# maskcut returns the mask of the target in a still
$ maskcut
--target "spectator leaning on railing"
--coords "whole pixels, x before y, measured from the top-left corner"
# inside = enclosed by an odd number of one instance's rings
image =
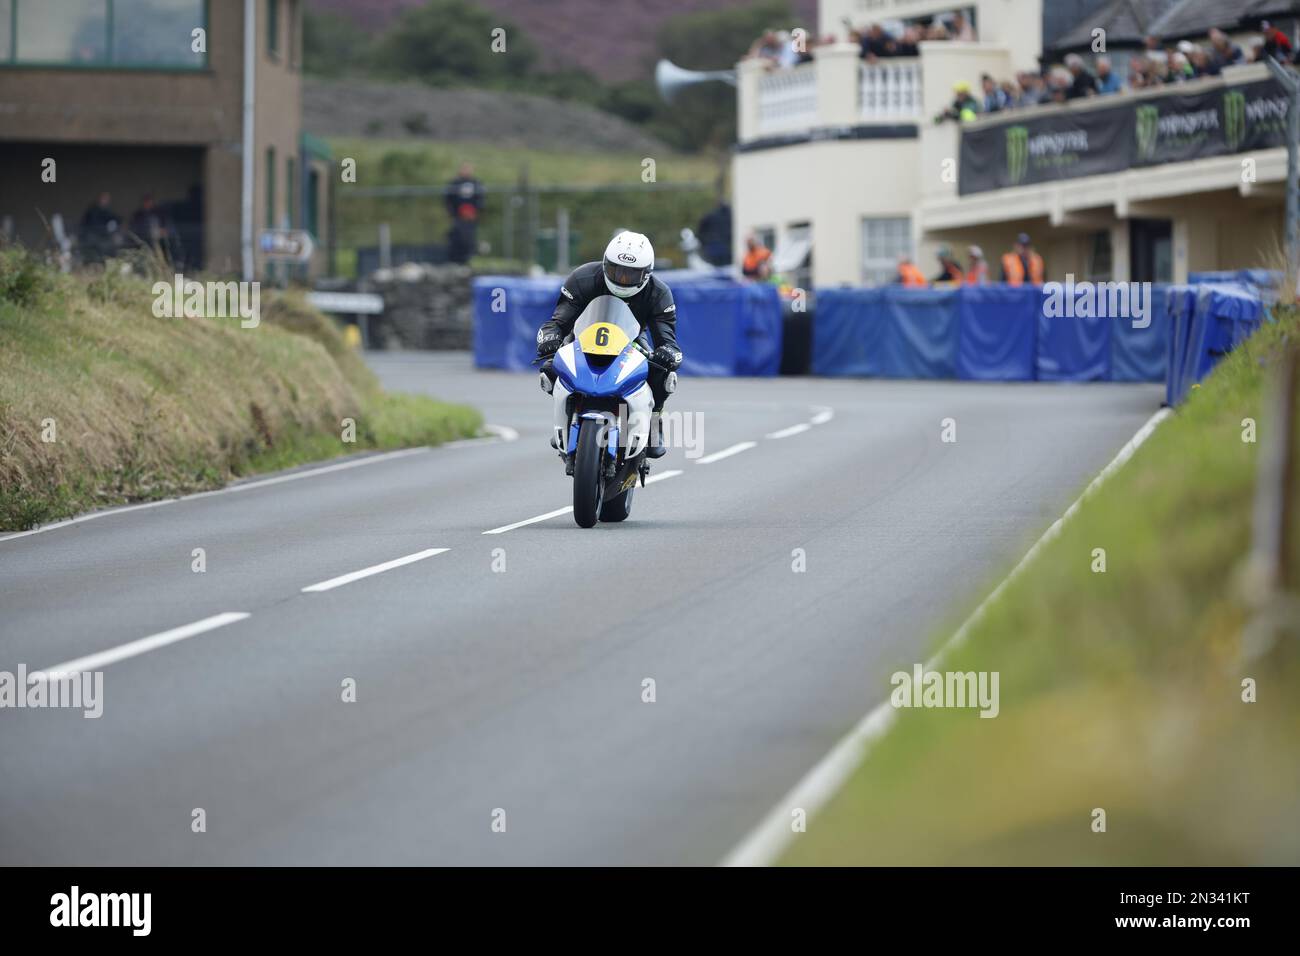
[[[1113,70],[1110,58],[1104,55],[1097,58],[1096,63],[1096,90],[1099,95],[1110,95],[1121,92],[1123,88],[1123,84],[1120,78]]]

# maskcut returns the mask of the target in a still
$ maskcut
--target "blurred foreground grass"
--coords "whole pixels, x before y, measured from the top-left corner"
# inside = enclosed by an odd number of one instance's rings
[[[943,671],[1000,671],[1000,715],[982,720],[975,710],[905,709],[843,788],[792,842],[784,864],[1155,864],[1300,864],[1300,633],[1253,661],[1241,661],[1241,633],[1248,616],[1240,575],[1250,542],[1258,444],[1243,442],[1243,418],[1255,418],[1261,441],[1274,422],[1265,410],[1266,380],[1283,343],[1300,341],[1299,315],[1290,309],[1232,354],[1099,490],[990,608],[964,644],[936,666]],[[1106,549],[1106,572],[1092,572],[1094,548]],[[1256,681],[1258,702],[1244,703],[1242,681]],[[1106,811],[1106,832],[1092,832],[1095,807]],[[956,629],[959,618],[934,638],[936,648]],[[877,700],[892,688],[870,688]]]
[[[263,291],[260,326],[241,329],[239,318],[157,318],[150,282],[111,269],[77,276],[58,275],[18,249],[0,249],[0,531],[22,530],[94,508],[217,487],[232,478],[364,450],[426,445],[475,434],[482,423],[476,410],[417,396],[386,394],[360,357],[346,345],[330,319],[307,306],[300,294]],[[355,442],[343,441],[343,419],[355,421]]]

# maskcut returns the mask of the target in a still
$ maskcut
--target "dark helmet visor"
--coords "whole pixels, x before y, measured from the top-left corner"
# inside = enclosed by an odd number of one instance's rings
[[[643,267],[636,267],[611,261],[604,260],[604,274],[612,283],[625,288],[635,288],[641,285],[650,269]]]

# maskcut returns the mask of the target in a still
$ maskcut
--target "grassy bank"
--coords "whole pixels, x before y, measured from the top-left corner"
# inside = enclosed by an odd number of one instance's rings
[[[1264,405],[1269,367],[1284,341],[1296,342],[1300,322],[1292,311],[1237,350],[1082,508],[989,609],[964,644],[938,665],[942,670],[1000,672],[1000,714],[984,720],[973,710],[905,709],[840,792],[792,843],[784,864],[1296,864],[1300,859],[1300,634],[1249,662],[1242,659],[1242,633],[1249,616],[1241,572],[1250,543],[1255,473],[1260,444],[1243,442],[1243,418],[1255,419],[1261,440],[1273,423]],[[1258,701],[1243,702],[1243,681],[1255,680]],[[964,612],[934,638],[936,647],[954,630]],[[1105,548],[1105,572],[1093,571],[1097,548]],[[1097,808],[1105,811],[1105,832],[1094,832]],[[880,700],[891,687],[868,688]]]
[[[0,249],[0,531],[22,530],[94,508],[212,488],[240,476],[364,450],[431,444],[476,433],[482,421],[475,410],[422,397],[386,394],[358,356],[347,347],[329,319],[307,307],[300,297],[266,291],[257,328],[241,328],[239,318],[156,318],[150,282],[109,272],[93,276],[62,276],[37,265],[16,249]],[[354,421],[355,441],[345,440],[345,418]]]

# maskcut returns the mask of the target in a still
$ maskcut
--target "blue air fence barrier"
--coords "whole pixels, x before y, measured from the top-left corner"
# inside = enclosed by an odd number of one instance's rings
[[[1162,381],[1165,377],[1166,343],[1169,323],[1162,309],[1163,287],[1153,288],[1151,301],[1142,301],[1143,311],[1152,321],[1146,328],[1133,328],[1135,309],[1116,306],[1111,316],[1109,297],[1097,296],[1098,317],[1047,317],[1045,291],[1032,287],[984,285],[942,289],[908,289],[898,286],[864,289],[830,288],[817,290],[813,335],[813,372],[818,375],[972,379],[1002,381],[1044,380],[1087,381],[1091,380]]]
[[[1038,290],[1032,287],[1001,285],[962,287],[958,297],[959,319],[959,337],[957,367],[958,377],[971,380],[1022,381],[1035,379],[1038,329],[1037,318],[1041,300]]]
[[[1265,310],[1262,300],[1242,285],[1206,284],[1170,287],[1168,308],[1171,326],[1166,393],[1166,403],[1173,405],[1183,400],[1192,386],[1202,380],[1222,357],[1250,336],[1264,320]]]
[[[683,375],[774,376],[779,370],[782,342],[782,308],[779,294],[775,286],[718,281],[706,276],[694,281],[682,275],[671,284],[678,313],[677,336],[685,356]],[[530,371],[535,354],[537,329],[551,316],[559,294],[560,278],[484,276],[474,279],[474,346],[476,367]]]
[[[957,374],[957,290],[905,289],[899,286],[864,289],[830,288],[817,290],[813,334],[813,373],[819,375],[906,378],[952,378]]]

